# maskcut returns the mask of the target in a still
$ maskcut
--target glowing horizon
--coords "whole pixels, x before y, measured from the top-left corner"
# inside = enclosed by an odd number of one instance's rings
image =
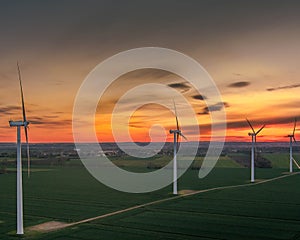
[[[161,70],[153,70],[140,70],[126,74],[115,81],[106,92],[99,103],[95,126],[99,142],[115,142],[114,137],[111,131],[111,115],[119,97],[131,87],[128,83],[129,80],[135,84],[146,81],[140,80],[142,76],[147,76],[147,81],[158,81],[151,77],[160,74],[164,76],[163,82],[175,88],[188,98],[193,107],[198,119],[200,131],[200,137],[189,132],[185,133],[189,141],[210,141],[210,128],[211,126],[210,117],[205,100],[206,96],[200,94],[194,95],[195,91],[185,80],[177,77],[171,73],[167,73]],[[223,97],[225,101],[222,106],[217,105],[213,110],[218,111],[224,108],[227,113],[227,130],[226,141],[231,142],[248,142],[251,140],[247,133],[251,130],[244,118],[248,117],[256,129],[266,124],[265,128],[258,136],[258,141],[265,142],[271,142],[275,141],[284,142],[289,140],[285,137],[292,132],[293,124],[293,116],[282,118],[282,112],[274,113],[272,117],[268,119],[270,113],[258,114],[259,119],[251,118],[245,114],[240,113],[240,105],[247,104],[247,100],[243,103],[242,99],[247,99],[247,93],[245,97],[240,97],[240,102],[236,105],[231,103],[236,99],[235,94],[229,94],[228,97]],[[148,104],[135,111],[131,116],[129,125],[130,134],[134,142],[151,142],[149,133],[152,129],[152,141],[157,142],[173,142],[173,137],[168,131],[175,128],[175,116],[170,110],[156,104]],[[67,117],[64,113],[66,120],[60,123],[58,117],[54,117],[49,116],[50,120],[47,124],[50,126],[45,129],[39,118],[35,117],[35,119],[30,125],[30,143],[65,142],[73,142],[72,129],[72,123],[71,119],[67,121]],[[10,133],[6,139],[1,139],[1,142],[15,142],[15,130],[7,125],[7,131]],[[120,121],[120,126],[116,126],[119,130],[119,134],[122,135],[122,131],[127,131],[127,125]],[[259,112],[258,107],[252,109],[248,108],[254,116]],[[247,84],[240,82],[234,85],[244,85],[237,88],[244,88]],[[33,110],[29,109],[27,116],[29,121]],[[150,129],[154,125],[160,125],[164,128]],[[263,113],[269,106],[261,106]],[[59,134],[51,137],[54,130]],[[21,107],[14,110],[21,112]],[[115,92],[114,90],[115,86],[119,86]],[[295,135],[297,139],[298,134],[296,130]],[[91,142],[87,137],[86,142]],[[180,120],[184,116],[178,116]],[[135,96],[136,99],[142,96]],[[127,86],[122,88],[122,84]],[[265,96],[260,97],[262,100]],[[180,104],[177,108],[181,108]],[[22,137],[24,140],[24,133]]]
[[[248,135],[250,129],[245,119],[249,117],[256,129],[266,123],[266,127],[256,139],[262,142],[288,142],[286,136],[293,130],[293,121],[295,117],[299,119],[298,130],[300,125],[299,97],[300,55],[299,41],[300,37],[300,17],[298,11],[300,5],[294,1],[276,1],[271,4],[255,0],[250,2],[230,1],[223,2],[205,1],[196,1],[192,3],[167,1],[163,3],[155,1],[131,4],[122,2],[118,4],[97,2],[86,4],[76,2],[69,4],[61,1],[59,9],[54,3],[39,3],[31,1],[4,4],[1,9],[2,29],[0,49],[2,54],[0,61],[0,142],[16,142],[16,129],[9,127],[8,120],[21,120],[21,104],[16,65],[19,60],[23,79],[23,85],[29,128],[29,139],[31,143],[48,142],[73,142],[72,125],[72,116],[73,106],[77,91],[88,74],[102,61],[119,52],[137,47],[154,46],[169,48],[184,53],[199,62],[212,77],[221,93],[223,99],[222,103],[215,102],[212,108],[217,112],[223,107],[227,116],[227,141],[252,141]],[[119,97],[135,85],[150,82],[165,84],[182,94],[193,107],[199,123],[200,130],[200,141],[209,141],[211,121],[205,100],[211,98],[204,93],[195,93],[192,87],[183,78],[158,70],[142,70],[123,75],[109,88],[99,103],[95,126],[99,140],[106,142],[114,142],[111,132],[110,119],[112,110]],[[171,111],[154,105],[143,107],[133,114],[130,124],[130,133],[134,141],[149,141],[149,127],[159,124],[165,127],[165,132],[160,128],[152,129],[153,141],[173,140],[168,130],[175,127],[174,116]],[[199,138],[190,131],[184,134],[192,141]],[[143,95],[150,101],[154,96],[150,90]],[[165,96],[164,101],[172,101],[171,96]],[[300,139],[300,131],[295,132],[296,139]],[[124,114],[130,102],[124,106]],[[182,120],[189,121],[183,116],[179,116]],[[120,135],[125,130],[121,127]],[[178,104],[179,110],[184,107]],[[158,12],[154,17],[153,12]]]

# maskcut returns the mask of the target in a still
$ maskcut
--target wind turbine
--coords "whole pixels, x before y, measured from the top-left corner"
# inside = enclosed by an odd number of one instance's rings
[[[246,119],[246,120],[251,128],[252,129],[252,133],[250,132],[248,133],[249,137],[250,135],[252,139],[251,156],[251,182],[254,182],[255,181],[254,174],[254,153],[255,155],[254,150],[256,142],[256,137],[262,130],[265,126],[264,124],[259,130],[255,132],[255,131],[252,125],[248,119]]]
[[[176,130],[169,130],[170,134],[173,134],[174,136],[174,149],[173,166],[173,194],[176,195],[177,195],[178,191],[177,193],[177,151],[179,144],[179,136],[181,136],[186,140],[188,139],[182,134],[180,129],[179,126],[177,114],[175,102],[173,100],[175,114],[176,124]]]
[[[21,93],[22,106],[23,120],[15,121],[10,120],[9,123],[10,127],[17,127],[17,234],[24,234],[23,225],[23,199],[22,178],[22,171],[21,150],[21,132],[19,128],[24,127],[27,146],[28,169],[28,177],[29,175],[30,163],[29,152],[28,135],[27,128],[29,124],[29,123],[26,118],[25,106],[24,101],[23,91],[21,78],[21,74],[18,62],[17,64],[18,74]]]
[[[293,171],[293,162],[295,163],[298,168],[300,168],[300,167],[293,157],[293,140],[296,144],[295,134],[294,136],[296,129],[297,119],[295,118],[293,131],[291,135],[286,136],[290,138],[290,166],[290,170],[289,170],[291,174]]]

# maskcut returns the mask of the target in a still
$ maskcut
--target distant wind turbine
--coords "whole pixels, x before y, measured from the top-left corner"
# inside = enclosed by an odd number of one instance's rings
[[[29,123],[26,118],[26,116],[24,100],[22,84],[20,68],[19,69],[19,64],[17,63],[18,74],[21,93],[22,106],[23,120],[15,121],[9,120],[10,127],[17,127],[17,234],[24,234],[23,225],[23,199],[22,178],[22,171],[21,150],[21,136],[20,127],[24,127],[27,146],[28,169],[28,176],[29,178],[30,168],[29,146],[28,141],[28,134],[27,130]]]
[[[252,132],[248,133],[249,137],[250,135],[252,139],[251,156],[251,182],[254,182],[255,181],[254,172],[255,167],[254,162],[254,154],[255,154],[254,150],[256,143],[256,136],[262,131],[265,126],[264,124],[256,133],[252,125],[248,119],[246,119],[246,120],[251,128]]]
[[[174,150],[173,167],[173,194],[176,195],[177,195],[178,191],[177,193],[177,151],[179,144],[179,136],[182,136],[186,141],[187,139],[181,132],[178,121],[176,106],[174,101],[173,100],[175,114],[176,124],[176,130],[170,130],[169,132],[174,135]]]
[[[293,131],[292,134],[291,134],[286,137],[289,137],[290,141],[290,162],[289,166],[290,165],[289,170],[292,174],[293,171],[293,161],[299,170],[300,168],[300,167],[293,157],[293,140],[296,144],[295,134],[297,122],[297,119],[295,118]]]

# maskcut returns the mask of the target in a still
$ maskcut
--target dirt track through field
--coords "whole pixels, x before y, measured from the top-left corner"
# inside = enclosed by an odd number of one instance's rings
[[[154,201],[147,203],[138,205],[124,209],[109,213],[90,218],[71,223],[66,223],[62,222],[52,221],[29,227],[26,229],[29,231],[48,232],[57,230],[85,223],[104,218],[131,211],[137,209],[157,204],[164,202],[173,200],[190,196],[202,193],[220,190],[245,187],[252,186],[274,181],[280,179],[296,175],[296,174],[300,174],[300,172],[293,173],[269,179],[257,181],[258,182],[235,185],[219,187],[195,191],[189,190],[182,190],[183,194],[159,200]]]

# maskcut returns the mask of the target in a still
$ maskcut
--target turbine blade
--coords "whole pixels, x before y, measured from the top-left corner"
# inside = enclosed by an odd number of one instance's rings
[[[296,160],[293,158],[293,162],[294,162],[298,169],[300,169],[300,167]]]
[[[30,158],[29,151],[28,134],[27,127],[28,123],[27,121],[25,108],[24,97],[22,83],[21,73],[18,61],[17,64],[18,73],[19,81],[21,94],[22,108],[22,110],[23,118],[25,134],[27,147],[27,151],[28,167],[28,178],[30,175]]]
[[[188,140],[180,131],[179,135],[183,137],[187,142]]]
[[[177,134],[177,141],[176,139],[177,148],[176,148],[178,152],[179,146],[179,131]]]
[[[26,139],[27,151],[27,158],[28,162],[27,169],[28,179],[30,176],[30,154],[29,147],[28,134],[27,127],[25,127],[25,135]]]
[[[254,134],[255,134],[255,131],[252,125],[248,119],[246,117],[246,120],[251,128]]]
[[[255,134],[256,135],[261,131],[262,131],[265,126],[264,124]]]
[[[297,119],[295,118],[293,131],[292,135],[294,136],[295,131],[296,129]]]
[[[174,99],[173,98],[174,111],[175,111],[176,125],[178,132],[180,130],[179,127],[178,119],[177,115],[177,111],[176,106]]]
[[[21,73],[20,68],[18,62],[17,63],[18,73],[20,88],[21,93],[22,107],[23,117],[23,121],[25,122],[27,121],[26,118],[25,106],[24,102],[24,98],[22,84]]]
[[[295,138],[293,134],[293,139],[296,144],[297,142]]]

